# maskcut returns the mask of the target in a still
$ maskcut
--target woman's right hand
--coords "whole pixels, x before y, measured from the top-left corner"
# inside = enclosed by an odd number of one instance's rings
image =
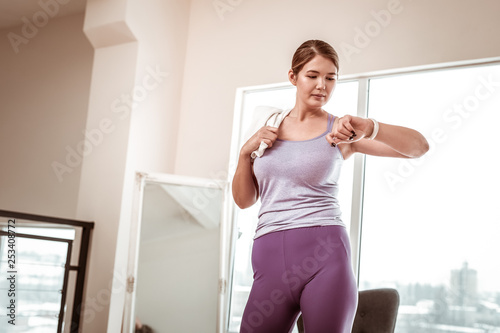
[[[247,141],[241,148],[240,154],[246,156],[250,156],[252,152],[258,149],[261,143],[261,142],[265,142],[268,146],[268,148],[272,147],[273,143],[274,143],[278,136],[278,128],[270,126],[263,126],[251,137]]]

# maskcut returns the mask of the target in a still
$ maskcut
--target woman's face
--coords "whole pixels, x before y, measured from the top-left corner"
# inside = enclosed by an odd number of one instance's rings
[[[296,75],[290,70],[289,75],[289,79],[297,88],[297,102],[303,103],[307,106],[313,108],[323,107],[329,100],[336,85],[337,77],[337,69],[331,60],[320,55],[316,55],[313,59],[304,65],[300,72]]]

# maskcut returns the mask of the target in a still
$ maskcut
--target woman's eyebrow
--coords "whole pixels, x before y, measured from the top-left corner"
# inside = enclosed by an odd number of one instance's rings
[[[319,74],[321,72],[319,72],[315,70],[308,70],[307,73],[310,72]],[[337,73],[333,72],[329,73],[326,74],[328,75],[337,75]]]

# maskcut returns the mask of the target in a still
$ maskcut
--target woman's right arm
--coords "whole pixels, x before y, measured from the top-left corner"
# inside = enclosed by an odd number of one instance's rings
[[[258,187],[253,171],[253,163],[251,160],[250,154],[242,154],[240,151],[237,168],[234,175],[232,185],[232,192],[235,203],[242,209],[247,208],[251,206],[257,201],[259,196]]]
[[[253,171],[253,162],[250,154],[259,147],[262,140],[268,145],[268,148],[271,148],[278,135],[278,128],[269,126],[264,126],[251,137],[241,148],[237,166],[232,183],[232,192],[235,203],[242,209],[250,207],[258,200],[259,194],[258,184]]]

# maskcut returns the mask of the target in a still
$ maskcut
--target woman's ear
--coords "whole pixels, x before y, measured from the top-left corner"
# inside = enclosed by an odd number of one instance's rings
[[[290,82],[295,86],[296,84],[296,80],[297,80],[296,76],[291,68],[288,73],[288,77]]]

